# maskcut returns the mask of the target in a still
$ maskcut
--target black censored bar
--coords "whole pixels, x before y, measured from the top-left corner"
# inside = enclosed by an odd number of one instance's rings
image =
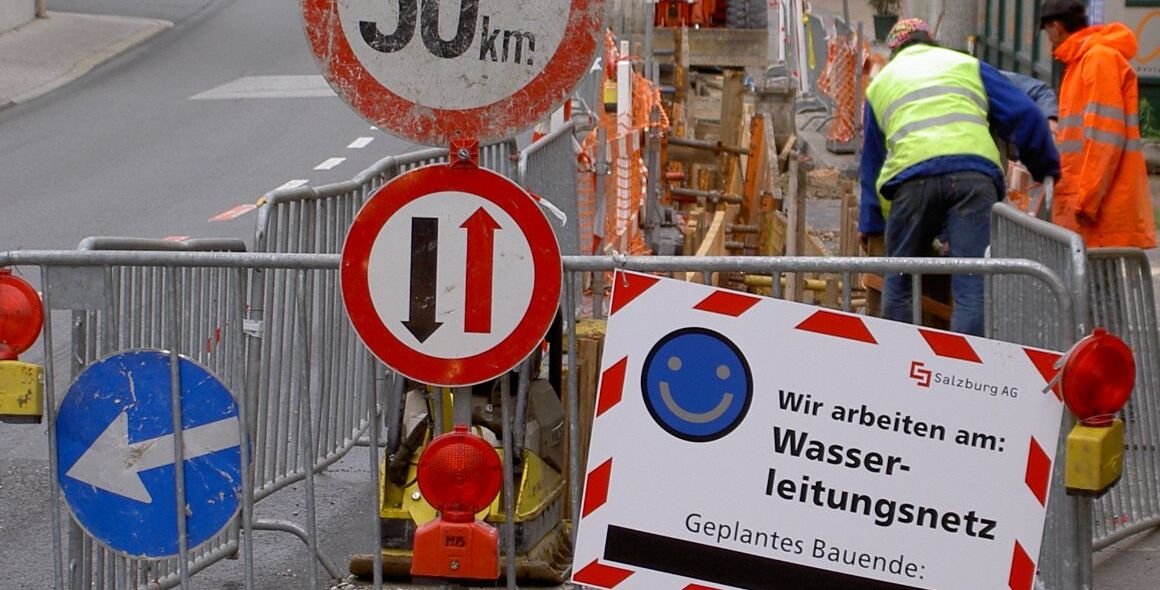
[[[755,590],[916,590],[912,587],[843,574],[711,546],[610,525],[607,532],[604,556],[606,560],[714,583]]]

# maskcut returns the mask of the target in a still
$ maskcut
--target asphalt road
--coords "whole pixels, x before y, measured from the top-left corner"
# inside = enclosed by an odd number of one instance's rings
[[[170,19],[175,26],[66,87],[35,102],[0,113],[0,198],[10,214],[0,215],[0,231],[4,248],[72,248],[84,237],[97,235],[160,238],[175,236],[253,238],[253,212],[225,222],[208,220],[241,205],[252,205],[261,195],[290,181],[324,184],[348,179],[381,157],[413,149],[374,129],[343,102],[327,94],[303,32],[297,3],[240,0],[153,2],[85,2],[73,0],[49,8]]]
[[[252,242],[256,213],[247,209],[265,193],[288,183],[320,185],[346,180],[382,157],[416,149],[373,128],[339,99],[328,95],[306,43],[297,2],[252,0],[48,0],[48,10],[166,19],[176,26],[39,100],[0,112],[0,249],[70,249],[87,236],[237,238]],[[47,445],[42,426],[0,424],[0,567],[0,590],[52,587],[52,542]],[[377,543],[372,534],[373,502],[366,449],[359,449],[318,478],[318,520],[322,547],[342,569],[351,554],[371,552]],[[310,557],[304,544],[286,533],[255,534],[257,589],[308,588]],[[306,522],[304,491],[300,485],[260,502],[255,516]],[[194,588],[242,589],[242,561],[226,561],[194,577]],[[67,338],[60,337],[54,354],[62,373],[67,373]],[[55,323],[56,334],[68,334],[63,317]],[[37,363],[41,354],[33,350],[22,359]],[[322,571],[320,587],[329,588],[330,578]]]

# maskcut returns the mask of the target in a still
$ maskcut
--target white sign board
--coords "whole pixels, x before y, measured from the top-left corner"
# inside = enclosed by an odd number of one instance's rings
[[[809,588],[813,589],[920,588],[935,590],[1030,590],[1040,549],[1051,472],[1063,411],[1061,400],[1045,388],[1059,354],[646,275],[621,272],[615,279],[577,543],[574,580],[589,586],[620,589],[743,588]]]

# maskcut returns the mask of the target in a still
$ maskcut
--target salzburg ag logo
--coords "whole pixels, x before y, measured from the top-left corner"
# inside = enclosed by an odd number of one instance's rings
[[[930,387],[932,374],[930,370],[925,368],[924,363],[916,361],[911,362],[909,377],[917,382],[918,386],[928,388]]]

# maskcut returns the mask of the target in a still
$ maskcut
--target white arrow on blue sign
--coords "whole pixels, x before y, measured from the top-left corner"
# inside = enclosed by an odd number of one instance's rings
[[[100,543],[127,556],[157,559],[179,554],[174,445],[177,428],[173,428],[170,356],[166,351],[143,350],[117,353],[87,367],[73,383],[61,404],[56,423],[58,477],[64,498],[78,524]],[[179,364],[184,460],[187,543],[191,550],[220,533],[237,513],[242,487],[238,407],[230,391],[206,369],[181,356]]]

